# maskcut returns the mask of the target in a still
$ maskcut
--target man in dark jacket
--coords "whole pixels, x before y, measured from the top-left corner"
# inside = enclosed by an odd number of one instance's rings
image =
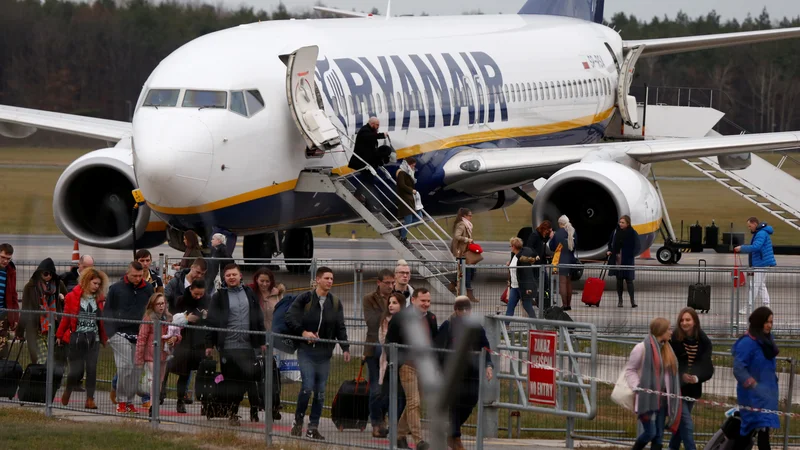
[[[235,264],[230,264],[224,268],[225,287],[220,289],[212,296],[206,320],[207,327],[232,330],[227,332],[210,331],[206,332],[206,356],[210,357],[215,346],[220,354],[221,370],[224,379],[230,382],[231,389],[225,397],[233,403],[229,418],[230,425],[239,426],[238,407],[246,391],[251,404],[250,415],[251,421],[258,422],[258,409],[256,405],[260,397],[258,389],[258,374],[254,349],[266,350],[266,341],[264,317],[255,293],[247,286],[242,283],[241,269]],[[237,330],[263,332],[256,334],[235,333]]]
[[[138,385],[142,372],[142,367],[135,364],[136,343],[139,331],[139,324],[110,321],[105,323],[107,334],[112,337],[108,340],[113,350],[118,376],[116,394],[118,401],[117,413],[136,413],[133,401],[136,395]],[[110,318],[134,321],[141,321],[144,315],[149,298],[154,294],[153,286],[143,281],[143,266],[136,261],[132,261],[129,265],[126,275],[121,280],[110,287],[106,299],[104,315]]]
[[[470,360],[468,367],[463,373],[461,379],[458,383],[459,389],[457,400],[450,410],[450,424],[451,428],[448,440],[448,447],[454,450],[465,449],[460,439],[462,426],[470,416],[479,398],[481,375],[479,369],[479,355],[475,354]],[[456,298],[454,305],[454,314],[442,324],[436,337],[436,348],[453,350],[457,348],[463,328],[463,322],[471,312],[471,302],[467,296],[461,296]],[[490,345],[485,330],[481,326],[481,335],[470,350],[479,353],[483,348],[490,349]],[[488,351],[485,355],[485,362],[486,366],[485,373],[488,382],[493,378],[493,364]]]
[[[348,167],[354,170],[359,170],[366,167],[365,162],[375,167],[379,167],[384,164],[383,155],[378,155],[378,140],[387,138],[389,133],[378,133],[380,122],[378,118],[373,116],[369,118],[368,123],[361,128],[357,134],[354,146],[354,153],[349,162]]]
[[[196,258],[189,269],[184,269],[177,273],[168,283],[164,291],[165,296],[167,300],[168,310],[171,314],[175,314],[181,312],[177,307],[178,300],[183,296],[185,290],[196,280],[204,280],[207,270],[207,264],[204,258]]]
[[[9,333],[16,330],[17,324],[19,320],[19,312],[11,312],[19,309],[18,295],[16,289],[16,268],[14,264],[11,260],[13,255],[14,250],[12,246],[6,242],[0,245],[0,310],[0,329],[0,359],[7,357],[10,350]]]
[[[150,268],[153,260],[151,252],[146,249],[140,249],[135,253],[135,258],[143,267],[144,281],[152,285],[154,292],[164,292],[164,286],[163,281],[156,271]]]
[[[80,274],[85,268],[94,267],[94,261],[91,255],[85,254],[79,257],[77,266],[72,268],[71,270],[60,275],[59,278],[63,281],[68,292],[71,292],[78,284]]]
[[[325,439],[318,431],[319,423],[325,399],[324,395],[330,368],[330,361],[336,344],[330,343],[315,342],[316,339],[338,340],[346,363],[350,361],[350,354],[342,304],[331,292],[333,281],[333,271],[326,267],[320,267],[316,273],[316,289],[297,296],[286,315],[286,324],[292,334],[304,338],[297,341],[298,363],[302,379],[302,386],[298,396],[296,412],[291,434],[301,437],[305,413],[313,391],[314,397],[306,437],[317,440]]]
[[[373,437],[380,438],[385,438],[389,432],[383,428],[383,413],[381,393],[381,387],[379,380],[381,349],[379,342],[379,331],[381,320],[388,309],[388,300],[393,291],[395,280],[393,271],[384,268],[378,274],[377,287],[375,291],[365,296],[363,300],[363,313],[367,328],[366,342],[376,344],[364,346],[364,359],[367,365],[369,373],[370,398],[369,403],[370,420],[373,428]]]
[[[429,449],[429,444],[422,439],[420,405],[420,393],[415,365],[410,348],[398,348],[398,361],[388,361],[398,366],[401,385],[406,397],[406,406],[398,422],[398,448],[409,448],[406,436],[410,434],[416,443],[416,449],[425,450]],[[430,342],[434,343],[438,330],[438,325],[435,315],[430,312],[431,294],[426,288],[417,288],[412,295],[412,307],[403,309],[397,316],[390,321],[385,341],[388,344],[393,343],[403,345],[408,345],[402,324],[409,320],[420,320],[428,330]]]

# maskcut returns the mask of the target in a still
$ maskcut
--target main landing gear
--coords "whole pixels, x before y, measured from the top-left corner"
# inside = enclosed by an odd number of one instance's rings
[[[305,260],[313,258],[313,235],[310,227],[276,232],[245,236],[243,246],[243,254],[245,259],[260,259],[269,260],[282,253],[286,259],[300,259]],[[292,273],[307,273],[311,266],[303,261],[289,261],[286,268]]]

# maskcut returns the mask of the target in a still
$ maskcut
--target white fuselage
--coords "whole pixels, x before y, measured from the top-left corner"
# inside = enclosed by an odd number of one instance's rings
[[[420,160],[418,183],[422,191],[447,190],[437,169],[460,147],[526,147],[593,142],[601,137],[615,106],[618,72],[612,52],[621,62],[623,45],[617,33],[602,25],[558,16],[477,16],[273,21],[246,25],[203,36],[178,49],[159,64],[144,85],[133,119],[134,164],[137,180],[151,208],[165,220],[181,228],[209,222],[242,234],[355,219],[347,209],[312,201],[292,191],[301,170],[324,165],[346,173],[354,135],[372,114],[381,120],[381,131],[388,131],[399,158],[415,156]],[[308,45],[319,45],[316,79],[326,114],[342,133],[345,152],[331,152],[318,159],[306,158],[306,145],[291,116],[286,86],[286,66],[280,57]],[[188,91],[224,91],[224,108],[182,107]],[[259,92],[265,106],[253,115],[234,112],[234,92]],[[150,89],[180,89],[175,107],[142,106]]]

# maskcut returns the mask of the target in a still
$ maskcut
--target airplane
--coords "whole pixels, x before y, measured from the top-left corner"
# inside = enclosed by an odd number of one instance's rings
[[[658,194],[646,176],[650,163],[696,157],[782,150],[800,147],[800,133],[790,132],[691,139],[600,143],[613,116],[618,113],[626,123],[637,125],[635,97],[628,95],[637,58],[800,37],[800,28],[629,41],[602,23],[604,0],[528,0],[517,14],[443,17],[369,17],[276,21],[246,24],[199,37],[167,55],[144,82],[131,123],[0,105],[0,135],[25,139],[39,128],[100,139],[110,145],[77,158],[62,174],[55,188],[53,208],[56,225],[66,236],[92,246],[116,249],[153,247],[167,240],[172,247],[183,251],[182,235],[189,229],[208,239],[212,226],[243,237],[245,258],[312,258],[314,226],[361,221],[351,207],[334,194],[295,191],[299,174],[308,168],[327,167],[340,175],[353,172],[346,167],[353,148],[345,144],[371,116],[377,116],[397,151],[398,161],[413,155],[418,161],[416,178],[426,211],[436,218],[453,216],[461,206],[480,212],[506,207],[520,198],[520,187],[540,180],[532,212],[533,224],[567,213],[579,234],[578,257],[603,258],[608,238],[621,215],[629,214],[646,250],[653,243],[663,215]],[[134,213],[131,191],[139,188],[147,203]]]

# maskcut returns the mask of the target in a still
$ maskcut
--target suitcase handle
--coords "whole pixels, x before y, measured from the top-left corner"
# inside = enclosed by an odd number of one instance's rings
[[[8,352],[6,357],[6,361],[10,360],[10,356],[13,348],[14,343],[18,340],[17,339],[16,333],[15,335],[12,339],[11,343],[9,345]],[[17,356],[15,360],[18,364],[21,354],[22,350],[24,346],[20,345]],[[22,344],[23,340],[20,340],[20,344]]]
[[[703,267],[703,268],[707,268],[707,262],[705,259],[702,259],[698,260],[698,268]],[[707,284],[707,271],[703,270],[704,279],[703,284]],[[698,279],[697,283],[700,284],[700,271],[698,271]],[[701,267],[701,263],[703,264]]]

